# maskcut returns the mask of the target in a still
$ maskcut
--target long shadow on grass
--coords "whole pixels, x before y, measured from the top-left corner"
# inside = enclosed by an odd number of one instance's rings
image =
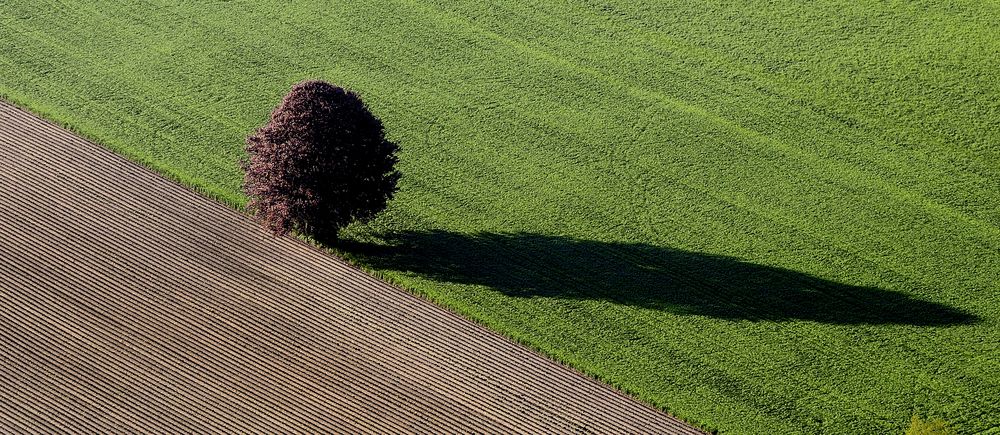
[[[344,241],[340,247],[374,267],[410,272],[439,281],[485,285],[512,296],[578,299],[597,299],[679,313],[735,320],[808,320],[833,324],[878,324],[945,325],[969,324],[978,321],[976,317],[937,303],[919,300],[898,292],[836,283],[786,269],[751,264],[734,258],[678,250],[643,244],[606,243],[534,234],[486,234],[468,235],[441,231],[397,233],[384,239],[386,246]]]

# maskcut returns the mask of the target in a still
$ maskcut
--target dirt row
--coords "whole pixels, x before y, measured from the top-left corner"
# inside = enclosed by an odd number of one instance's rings
[[[135,429],[158,431],[504,432],[699,433],[685,424],[430,303],[380,281],[294,239],[270,237],[246,217],[6,103],[0,102],[0,431],[117,431]]]

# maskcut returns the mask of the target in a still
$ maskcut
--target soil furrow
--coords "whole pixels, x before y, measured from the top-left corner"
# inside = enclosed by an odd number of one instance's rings
[[[488,408],[487,407],[487,409],[488,409]]]
[[[6,355],[19,363],[0,366],[0,382],[19,391],[4,397],[13,404],[0,409],[0,420],[4,425],[86,429],[165,428],[189,430],[241,427],[262,430],[400,432],[698,432],[683,423],[454,314],[374,278],[296,239],[269,237],[244,215],[193,193],[110,152],[9,105],[0,102],[0,238],[0,297],[7,303],[0,320],[6,326]]]

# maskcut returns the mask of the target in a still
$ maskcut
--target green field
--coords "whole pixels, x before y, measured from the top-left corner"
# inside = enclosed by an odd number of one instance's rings
[[[356,260],[413,290],[694,423],[727,433],[901,433],[914,414],[944,419],[961,433],[1000,433],[1000,3],[993,1],[642,2],[624,1],[354,1],[330,7],[303,1],[62,2],[3,0],[0,4],[0,94],[228,203],[240,206],[242,138],[262,122],[292,84],[306,78],[322,78],[359,91],[401,147],[402,188],[387,214],[370,225],[351,228],[344,249]]]

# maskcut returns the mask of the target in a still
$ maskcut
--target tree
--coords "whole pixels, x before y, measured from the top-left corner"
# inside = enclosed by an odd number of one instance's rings
[[[245,139],[248,158],[241,162],[245,172],[244,189],[250,200],[248,207],[258,221],[279,236],[292,230],[311,235],[321,241],[335,242],[342,228],[354,221],[366,221],[382,211],[395,193],[400,175],[394,168],[399,147],[386,139],[381,121],[372,114],[357,94],[323,81],[306,81],[295,85],[271,114],[270,120]]]

